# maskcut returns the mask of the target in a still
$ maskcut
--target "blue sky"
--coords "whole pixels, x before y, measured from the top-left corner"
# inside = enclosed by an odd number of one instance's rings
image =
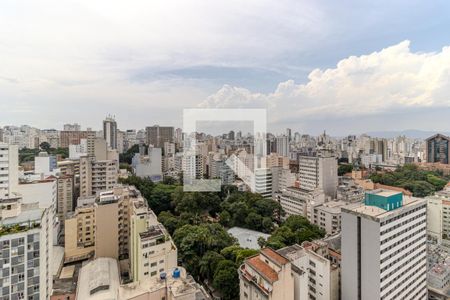
[[[19,124],[61,128],[65,122],[78,122],[98,129],[107,113],[115,115],[121,129],[138,128],[158,123],[181,126],[182,109],[194,107],[267,107],[269,116],[269,128],[276,132],[290,126],[294,131],[317,133],[326,130],[337,135],[370,131],[411,129],[450,130],[450,121],[445,117],[450,111],[450,49],[449,19],[450,4],[446,1],[279,1],[252,0],[248,1],[158,1],[40,1],[4,0],[0,5],[0,125]]]

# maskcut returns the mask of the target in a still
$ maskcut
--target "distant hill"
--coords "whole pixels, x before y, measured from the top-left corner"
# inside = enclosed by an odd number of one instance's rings
[[[399,131],[381,131],[367,132],[366,134],[372,137],[391,138],[392,138],[403,135],[408,137],[413,138],[425,139],[438,133],[444,134],[445,135],[450,136],[450,132],[432,131],[426,131],[411,129],[407,130]]]

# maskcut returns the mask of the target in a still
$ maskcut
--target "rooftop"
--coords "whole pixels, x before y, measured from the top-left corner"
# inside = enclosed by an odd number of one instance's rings
[[[281,266],[286,264],[290,261],[272,249],[270,248],[265,248],[261,250],[261,252],[262,254],[267,257],[273,262],[276,264]]]
[[[395,215],[402,211],[401,209],[395,209],[389,211],[376,206],[371,206],[363,204],[359,204],[361,205],[353,209],[342,208],[347,212],[359,214],[364,215],[370,217],[374,219],[379,219],[386,218],[392,215]],[[409,197],[405,196],[403,199],[403,203],[402,207],[405,208],[421,204],[426,202],[426,200],[421,198]]]
[[[259,255],[253,257],[246,260],[246,264],[247,264],[259,274],[262,276],[271,283],[278,281],[278,274],[267,264],[261,260]]]

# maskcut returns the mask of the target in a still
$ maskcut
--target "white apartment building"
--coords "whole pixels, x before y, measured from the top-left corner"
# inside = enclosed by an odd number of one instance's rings
[[[135,175],[142,178],[149,178],[154,182],[158,182],[162,181],[163,177],[162,168],[162,153],[161,148],[155,148],[151,146],[148,149],[148,155],[146,156],[139,154],[141,153],[136,153],[132,160],[132,165]]]
[[[11,196],[14,191],[16,191],[18,183],[18,145],[9,145],[5,143],[0,143],[0,198],[7,198]]]
[[[341,250],[342,258],[341,267],[342,299],[351,300],[364,300],[381,299],[385,300],[398,299],[427,299],[427,246],[426,223],[426,200],[410,197],[404,197],[402,193],[379,189],[366,194],[365,204],[353,209],[343,209],[342,216],[342,246]]]
[[[318,152],[317,156],[301,156],[299,159],[299,175],[300,187],[306,190],[312,191],[318,188],[324,191],[327,196],[334,198],[336,197],[336,191],[338,184],[337,165],[337,161],[336,157],[327,151]]]
[[[440,244],[442,243],[448,246],[450,245],[450,189],[446,189],[431,196],[427,197],[427,231],[429,239]]]
[[[272,196],[272,173],[271,169],[266,168],[264,169],[255,169],[254,175],[254,179],[255,183],[254,192],[260,194],[265,198],[271,198]]]
[[[341,212],[342,208],[352,209],[351,208],[359,207],[361,203],[349,203],[342,201],[329,201],[327,202],[321,203],[311,208],[312,209],[311,214],[308,214],[308,220],[312,223],[325,230],[327,234],[331,235],[337,233],[341,231]]]
[[[81,156],[85,156],[88,155],[88,144],[87,139],[80,139],[80,143],[78,144],[70,144],[69,147],[69,159],[80,159]]]
[[[166,273],[168,272],[177,266],[177,249],[164,227],[160,224],[150,226],[144,231],[139,233],[137,246],[136,250],[138,259],[136,264],[137,268],[135,275],[134,281],[145,281],[154,278],[158,278],[162,273]]]
[[[294,278],[294,299],[310,299],[335,300],[339,300],[339,268],[328,259],[328,245],[324,242],[316,241],[318,242],[304,242],[302,246],[297,245],[297,244],[280,249],[277,252],[291,261],[292,267],[292,274]]]
[[[46,152],[41,152],[35,157],[34,166],[34,172],[35,174],[39,174],[50,175],[57,167],[57,161],[56,156],[50,155]]]
[[[287,218],[293,215],[300,215],[306,217],[312,212],[312,208],[325,202],[325,194],[319,190],[311,191],[296,187],[291,186],[284,189],[280,194],[276,195],[275,199],[279,202],[286,214],[284,217]]]
[[[5,199],[0,200],[0,217],[2,215],[0,229],[0,252],[2,258],[0,264],[0,299],[21,299],[44,300],[49,299],[52,289],[52,252],[53,248],[52,233],[52,225],[53,219],[52,210],[39,208],[38,203],[30,204],[25,204],[21,203],[21,198]]]

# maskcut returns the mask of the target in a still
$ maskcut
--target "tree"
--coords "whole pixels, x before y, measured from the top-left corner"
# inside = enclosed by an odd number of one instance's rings
[[[238,299],[239,295],[239,280],[237,270],[236,272],[237,267],[234,263],[228,260],[224,260],[219,263],[216,271],[214,275],[213,283],[213,287],[219,291],[221,295],[221,298],[225,300]]]
[[[219,263],[225,259],[222,255],[216,252],[212,251],[209,251],[205,253],[205,254],[202,258],[199,265],[200,269],[199,272],[201,277],[204,279],[212,280],[215,272]]]
[[[344,174],[352,172],[353,168],[353,165],[349,164],[340,164],[338,167],[338,176],[343,176]]]
[[[269,237],[267,241],[266,246],[276,249],[295,244],[300,244],[305,241],[309,241],[321,238],[325,236],[325,231],[317,226],[311,223],[305,218],[301,216],[290,216],[280,227],[275,230],[273,234]]]
[[[39,145],[42,150],[47,152],[48,154],[50,151],[51,145],[47,142],[43,142]]]

